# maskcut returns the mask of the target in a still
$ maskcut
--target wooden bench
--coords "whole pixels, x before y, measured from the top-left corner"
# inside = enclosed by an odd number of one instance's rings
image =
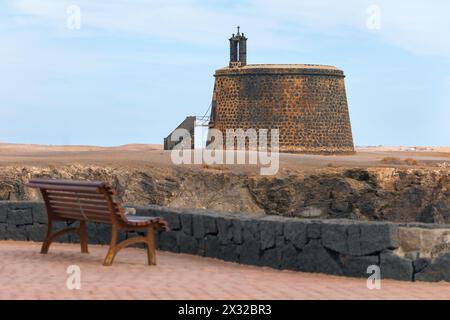
[[[157,217],[131,216],[125,214],[125,210],[119,201],[115,201],[114,196],[116,192],[104,182],[94,181],[53,180],[41,179],[31,179],[26,186],[40,189],[46,206],[48,217],[48,231],[41,250],[42,255],[48,253],[50,245],[54,239],[68,233],[75,233],[79,234],[82,253],[88,253],[87,222],[111,224],[111,241],[109,249],[104,261],[105,266],[112,265],[115,255],[123,248],[132,244],[145,243],[147,248],[148,265],[156,265],[156,257],[154,237],[154,230],[168,230],[168,224],[163,218]],[[132,237],[117,244],[119,230],[132,231],[147,230],[146,236]],[[54,221],[79,221],[79,227],[71,227],[52,233],[52,226]]]

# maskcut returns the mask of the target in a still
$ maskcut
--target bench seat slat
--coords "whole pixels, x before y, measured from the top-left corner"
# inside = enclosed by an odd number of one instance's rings
[[[71,204],[77,204],[81,203],[83,205],[87,205],[102,206],[106,206],[108,205],[107,201],[99,200],[78,199],[72,198],[65,198],[49,196],[48,198],[49,198],[50,203],[56,203],[60,204],[64,203]]]
[[[66,202],[50,201],[50,204],[52,208],[69,208],[80,209],[80,206],[84,210],[97,210],[108,213],[109,215],[109,208],[107,204],[101,205],[95,205],[82,203],[70,202]]]
[[[105,196],[101,194],[85,194],[65,193],[57,193],[47,192],[47,194],[50,198],[55,197],[61,198],[78,199],[86,199],[97,200],[101,200],[105,201]]]

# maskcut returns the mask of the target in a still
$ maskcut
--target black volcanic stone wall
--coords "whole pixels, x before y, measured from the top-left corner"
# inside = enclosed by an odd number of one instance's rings
[[[158,249],[172,252],[193,254],[246,264],[276,268],[357,277],[368,277],[366,270],[369,265],[380,265],[382,278],[405,280],[438,281],[442,280],[450,281],[450,252],[431,261],[415,260],[400,257],[392,251],[399,247],[398,234],[399,224],[379,222],[364,222],[349,220],[307,220],[277,216],[258,217],[239,213],[229,213],[191,209],[178,209],[150,206],[148,207],[136,207],[138,215],[155,216],[163,216],[169,223],[172,230],[156,234]],[[0,201],[0,239],[42,241],[45,235],[47,218],[43,204],[34,202],[10,202]],[[89,242],[95,244],[108,244],[110,240],[110,225],[88,224]],[[63,242],[78,242],[77,235],[68,235],[59,240]],[[135,234],[123,233],[121,239]]]

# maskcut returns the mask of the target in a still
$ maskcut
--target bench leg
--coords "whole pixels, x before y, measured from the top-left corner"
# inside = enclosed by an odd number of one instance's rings
[[[47,228],[47,233],[45,239],[41,248],[41,254],[47,254],[52,240],[52,220],[50,219],[49,218]]]
[[[127,239],[117,244],[117,228],[113,224],[112,233],[112,237],[109,249],[104,261],[104,266],[111,266],[115,257],[120,250],[130,245],[140,243],[145,243],[147,248],[148,262],[149,265],[156,265],[156,251],[154,239],[154,230],[153,226],[148,227],[146,236],[141,236]]]
[[[88,241],[87,230],[87,226],[85,221],[80,221],[79,232],[80,242],[81,248],[81,252],[84,253],[88,253]]]
[[[146,240],[147,251],[148,261],[148,265],[156,265],[156,251],[154,237],[154,227],[152,226],[150,226],[147,231]]]
[[[117,228],[115,224],[112,225],[111,236],[111,240],[109,249],[104,261],[103,265],[106,266],[111,266],[113,262],[115,256],[117,252],[116,250],[117,238],[117,232],[118,232]]]

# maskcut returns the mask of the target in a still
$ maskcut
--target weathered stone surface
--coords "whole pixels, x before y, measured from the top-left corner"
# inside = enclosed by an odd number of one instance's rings
[[[243,221],[239,219],[236,219],[232,221],[232,242],[235,244],[241,244],[243,241]]]
[[[27,233],[27,236],[28,240],[33,241],[42,241],[45,239],[47,231],[47,226],[42,224],[36,224],[32,225],[27,225],[25,229]]]
[[[193,226],[192,215],[186,214],[180,214],[180,219],[182,227],[183,232],[187,235],[193,235]]]
[[[45,206],[43,203],[35,203],[32,208],[33,221],[34,223],[45,224],[48,222],[48,219]]]
[[[409,259],[403,258],[396,255],[390,251],[383,251],[380,255],[380,263],[381,275],[382,279],[387,279],[404,280],[409,281],[413,280],[413,268],[412,261]]]
[[[6,237],[4,237],[8,240],[20,240],[24,241],[28,240],[28,237],[26,229],[23,226],[22,228],[18,227],[17,227],[13,224],[7,224],[6,227]]]
[[[426,268],[431,263],[431,259],[421,258],[418,259],[413,261],[414,274],[420,272]]]
[[[435,259],[425,268],[420,272],[415,275],[415,280],[422,281],[446,281],[450,282],[450,252],[446,254]]]
[[[393,249],[398,248],[399,244],[398,237],[398,228],[396,225],[389,223],[366,223],[364,224],[360,224],[360,249],[362,255],[369,255],[375,253],[380,252],[385,249]]]
[[[263,266],[267,266],[275,268],[279,268],[281,264],[281,251],[276,248],[272,248],[264,251],[261,255],[260,262],[259,264]]]
[[[196,254],[198,251],[198,242],[194,237],[187,235],[183,232],[178,232],[177,235],[177,241],[180,253],[185,253]]]
[[[303,222],[290,219],[284,223],[284,235],[286,240],[293,244],[296,248],[301,249],[302,249],[307,242],[307,224]]]
[[[0,240],[5,240],[7,235],[6,230],[6,224],[4,223],[0,223]]]
[[[220,246],[221,248],[220,242],[217,236],[213,235],[208,235],[203,239],[203,243],[205,256],[211,257],[218,258],[220,253]]]
[[[259,240],[257,240],[250,238],[246,238],[240,247],[240,257],[239,262],[245,264],[258,265],[260,262],[259,257],[260,259],[260,245]]]
[[[316,272],[337,275],[343,275],[343,272],[339,264],[325,248],[321,245],[320,240],[311,240],[303,249],[298,255],[298,266],[299,270],[306,272]]]
[[[222,217],[218,217],[216,221],[218,233],[218,237],[221,244],[226,244],[232,241],[233,237],[232,220],[227,218]]]
[[[220,245],[219,251],[219,255],[220,259],[222,259],[226,261],[230,261],[235,262],[239,261],[240,246],[233,244],[228,244],[226,245]]]
[[[181,228],[180,214],[166,210],[159,210],[152,208],[145,210],[145,208],[139,208],[142,209],[137,211],[136,215],[153,216],[160,216],[164,218],[169,224],[170,229],[173,230],[180,230]]]
[[[282,224],[280,223],[275,223],[272,221],[261,221],[260,224],[260,229],[261,249],[264,250],[269,248],[273,248],[275,245],[276,237],[281,234],[282,234]]]
[[[345,256],[340,258],[342,263],[344,275],[354,277],[368,277],[367,268],[372,265],[379,265],[379,256]]]
[[[174,252],[178,252],[179,250],[177,240],[177,235],[178,233],[174,231],[165,231],[167,232],[162,232],[159,234],[159,238],[158,245],[159,249]]]
[[[308,238],[313,239],[319,239],[321,236],[321,223],[314,222],[307,225],[307,232]]]
[[[218,233],[218,230],[216,222],[216,217],[205,215],[203,217],[204,231],[205,235],[214,235]]]
[[[225,133],[227,129],[265,129],[269,127],[280,128],[279,144],[281,152],[321,152],[325,153],[344,152],[354,152],[353,143],[342,71],[329,67],[316,68],[309,66],[251,66],[239,68],[223,68],[216,71],[213,107],[211,118],[213,127]],[[256,105],[258,112],[254,112]]]
[[[204,221],[204,217],[200,215],[194,215],[192,216],[193,234],[196,239],[201,239],[204,237],[205,233]]]
[[[324,223],[321,230],[322,236],[322,244],[327,248],[340,253],[347,254],[349,253],[348,247],[347,234],[347,225],[341,224],[334,224]]]
[[[31,208],[18,209],[14,208],[11,208],[7,210],[7,217],[8,223],[16,225],[23,225],[32,224],[33,222],[32,212]]]
[[[283,269],[287,269],[294,270],[298,269],[298,253],[296,249],[293,244],[287,244],[282,247],[281,260],[281,268]]]
[[[7,206],[3,205],[0,205],[0,223],[6,223],[7,219]]]

